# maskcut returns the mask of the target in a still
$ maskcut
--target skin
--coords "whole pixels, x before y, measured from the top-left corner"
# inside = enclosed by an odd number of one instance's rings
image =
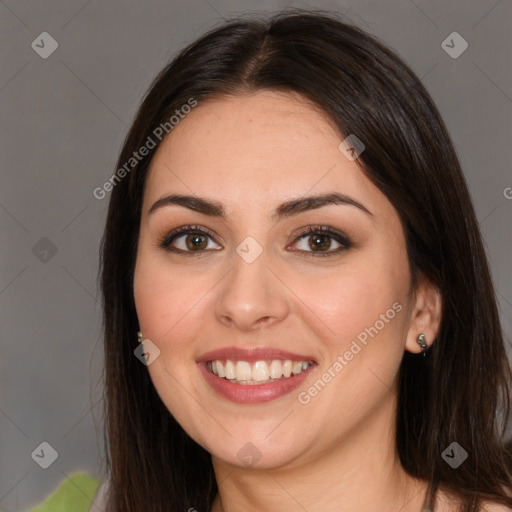
[[[426,483],[409,477],[401,467],[394,448],[397,373],[405,350],[419,354],[417,335],[424,332],[428,345],[436,338],[441,318],[441,299],[437,289],[424,279],[412,294],[404,233],[398,214],[384,194],[368,180],[355,161],[348,160],[338,149],[342,136],[326,115],[296,94],[266,91],[206,101],[193,109],[164,140],[153,159],[145,189],[134,281],[135,301],[141,332],[160,349],[160,355],[147,369],[163,402],[189,435],[211,453],[219,490],[212,512],[281,510],[419,512],[426,496]],[[204,352],[232,345],[243,347],[270,347],[313,355],[318,365],[298,391],[262,404],[236,404],[216,395],[205,380],[194,361]],[[306,406],[298,402],[298,392],[306,390],[348,349],[359,333],[371,326],[397,302],[403,307]],[[334,191],[347,194],[365,206],[373,215],[347,205],[329,205],[274,222],[269,213],[285,200]],[[159,237],[186,224],[204,226],[216,235],[201,252],[190,256],[169,252],[158,246]],[[147,214],[153,202],[170,193],[193,194],[223,203],[228,217],[224,221],[174,204]],[[331,237],[330,256],[316,256],[309,243],[314,237],[297,238],[300,227],[327,225],[347,235],[354,246],[336,254],[340,244]],[[247,236],[254,237],[264,252],[249,265],[235,250]],[[248,441],[257,447],[262,459],[248,469],[236,455]],[[181,235],[172,245],[186,251],[186,235]]]

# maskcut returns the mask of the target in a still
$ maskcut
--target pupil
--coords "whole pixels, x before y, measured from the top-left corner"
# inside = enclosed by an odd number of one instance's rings
[[[321,247],[327,248],[330,244],[326,235],[317,235],[313,237],[314,243],[314,247],[319,248],[323,248]]]
[[[202,235],[196,234],[195,235],[191,235],[187,238],[187,242],[189,242],[189,247],[197,248],[203,245],[204,245],[204,241],[202,239]]]

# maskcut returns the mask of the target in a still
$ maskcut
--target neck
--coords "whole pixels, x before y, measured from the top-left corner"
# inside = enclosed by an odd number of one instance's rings
[[[212,460],[219,491],[210,512],[235,512],[241,510],[252,512],[267,510],[292,510],[314,512],[352,512],[359,509],[368,512],[420,512],[426,499],[427,483],[412,477],[405,472],[400,464],[396,453],[394,407],[384,407],[362,425],[358,425],[327,449],[313,457],[305,454],[291,463],[277,468],[261,469],[236,467],[213,456]]]

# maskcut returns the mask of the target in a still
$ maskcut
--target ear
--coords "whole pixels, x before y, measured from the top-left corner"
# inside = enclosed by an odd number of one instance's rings
[[[423,333],[425,336],[425,342],[430,347],[437,337],[442,317],[442,298],[439,289],[426,279],[422,278],[414,295],[415,298],[413,303],[405,347],[406,350],[412,353],[421,353],[421,347],[417,341],[418,336]]]

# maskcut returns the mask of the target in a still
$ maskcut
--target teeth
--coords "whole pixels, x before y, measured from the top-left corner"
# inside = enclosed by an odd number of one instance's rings
[[[235,366],[233,362],[233,361],[228,360],[226,361],[225,370],[225,378],[229,379],[231,380],[236,379],[236,373]]]
[[[249,363],[245,361],[238,361],[236,365],[236,379],[239,380],[251,380],[252,376],[252,371],[251,367]],[[216,361],[216,363],[221,363],[218,361]]]
[[[264,381],[268,380],[269,376],[269,368],[266,362],[264,361],[256,361],[252,369],[252,379],[256,381]]]
[[[221,363],[220,361],[216,361],[216,363],[217,375],[220,377],[225,377],[225,372],[224,367]]]
[[[292,371],[294,375],[298,375],[297,374],[302,372],[302,362],[295,362],[292,367]],[[218,367],[217,368],[218,370]]]
[[[215,375],[242,384],[256,384],[274,381],[283,378],[287,378],[293,375],[297,375],[306,370],[314,362],[310,361],[273,360],[271,361],[256,361],[252,363],[246,361],[218,360],[208,362],[208,369]]]
[[[271,378],[276,379],[281,377],[283,373],[282,372],[282,365],[281,361],[277,360],[273,360],[270,366],[270,374]]]

